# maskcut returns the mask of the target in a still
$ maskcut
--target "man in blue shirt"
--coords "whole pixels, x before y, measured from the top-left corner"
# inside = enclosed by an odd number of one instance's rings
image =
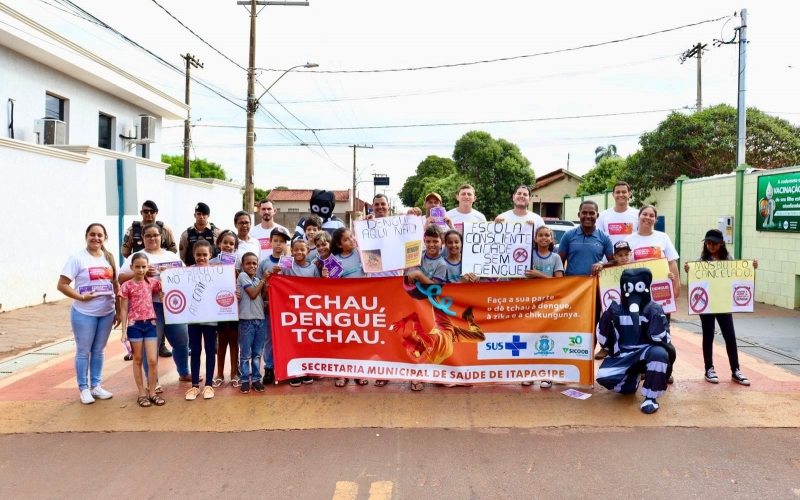
[[[613,247],[610,237],[595,227],[598,215],[598,205],[592,201],[585,201],[580,205],[579,212],[580,226],[565,233],[559,244],[558,252],[566,266],[565,276],[590,276],[598,273],[602,266],[593,266],[602,262],[604,255],[608,261],[613,261]]]

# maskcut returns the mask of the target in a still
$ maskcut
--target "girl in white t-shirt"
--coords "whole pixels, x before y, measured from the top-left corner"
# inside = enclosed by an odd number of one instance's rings
[[[96,399],[109,399],[113,395],[101,387],[104,352],[112,328],[119,325],[119,302],[115,299],[118,289],[114,258],[104,246],[107,236],[106,228],[100,223],[92,223],[85,231],[86,247],[69,258],[62,269],[57,288],[63,294],[73,300],[70,316],[72,328],[76,344],[75,367],[81,402],[85,404],[92,404]],[[74,288],[69,285],[74,282]]]

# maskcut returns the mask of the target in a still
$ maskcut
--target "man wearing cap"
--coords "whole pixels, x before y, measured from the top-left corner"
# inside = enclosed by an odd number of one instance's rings
[[[161,247],[177,254],[177,247],[172,230],[161,221],[156,221],[158,210],[156,203],[150,200],[146,200],[142,205],[140,213],[142,217],[142,221],[134,221],[131,226],[127,228],[122,247],[122,253],[125,258],[144,249],[143,233],[142,228],[149,224],[157,224],[162,234],[161,243]]]
[[[288,230],[283,226],[276,223],[273,219],[276,212],[273,202],[268,199],[262,199],[259,204],[259,214],[261,218],[261,223],[251,228],[249,236],[258,240],[260,245],[261,250],[259,260],[262,261],[272,254],[272,247],[270,242],[273,229],[278,228],[282,228],[288,235]]]
[[[614,244],[624,239],[638,230],[638,210],[629,206],[629,202],[631,195],[631,186],[626,182],[622,181],[618,181],[613,188],[613,195],[615,202],[614,206],[603,211],[599,215],[597,219],[597,227],[609,236]]]
[[[533,225],[533,234],[535,235],[538,228],[544,225],[544,220],[537,214],[527,210],[528,205],[530,201],[531,191],[529,186],[523,185],[519,185],[511,197],[514,204],[514,208],[506,212],[500,214],[495,218],[495,222],[526,222]]]
[[[218,254],[218,250],[216,246],[216,241],[221,231],[213,223],[209,223],[210,207],[206,204],[200,201],[195,207],[194,214],[196,222],[182,233],[180,240],[180,256],[182,261],[188,266],[194,265],[196,262],[194,258],[193,249],[195,243],[200,239],[204,239],[210,243],[213,250],[212,258]]]
[[[434,207],[442,207],[442,198],[438,193],[432,192],[426,195],[424,204],[425,210],[425,217],[430,217],[430,209]],[[407,214],[412,215],[422,216],[423,212],[417,207],[413,207],[408,210]]]

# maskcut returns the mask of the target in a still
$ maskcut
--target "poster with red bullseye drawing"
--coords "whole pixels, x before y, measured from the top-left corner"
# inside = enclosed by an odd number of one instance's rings
[[[474,273],[477,277],[518,278],[524,277],[525,271],[530,269],[533,246],[533,225],[522,223],[475,222],[464,226],[462,253],[462,273]]]
[[[755,270],[752,260],[727,260],[723,261],[707,261],[689,262],[688,285],[689,314],[713,314],[739,312],[752,313],[754,309],[755,287]]]
[[[161,275],[164,297],[163,301],[166,324],[187,324],[238,320],[238,302],[236,296],[235,266],[225,265],[183,267],[164,270]]]

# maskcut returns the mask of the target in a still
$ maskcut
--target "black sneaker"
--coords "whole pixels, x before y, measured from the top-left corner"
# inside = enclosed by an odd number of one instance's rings
[[[750,381],[745,377],[739,369],[738,369],[732,373],[732,379],[742,385],[748,386],[750,385]]]
[[[274,370],[271,368],[265,368],[265,373],[262,382],[265,386],[267,385],[274,384],[275,382]]]
[[[261,381],[257,380],[256,380],[252,382],[252,386],[255,391],[258,392],[263,392],[265,391],[265,387]]]
[[[302,384],[307,384],[305,385],[312,384],[314,380],[311,376],[310,376],[303,376],[305,377],[301,377],[301,380]]]
[[[705,374],[705,378],[708,382],[716,384],[720,383],[718,377],[715,372],[714,367],[710,367],[712,368],[707,369]]]
[[[249,393],[250,391],[250,382],[244,381],[246,382],[242,382],[242,384],[240,388],[240,392],[244,394]]]
[[[132,361],[133,359],[133,358],[132,354],[127,354],[124,356],[124,360],[127,361]]]
[[[169,358],[167,357],[172,357],[173,354],[172,354],[171,350],[168,349],[165,344],[162,343],[159,348],[159,356],[162,357]]]
[[[293,378],[288,381],[288,382],[291,387],[299,387],[301,384],[302,383],[301,378]]]

